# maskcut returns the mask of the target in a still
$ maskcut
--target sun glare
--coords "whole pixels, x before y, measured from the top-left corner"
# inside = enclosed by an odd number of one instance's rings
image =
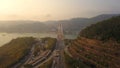
[[[13,1],[8,0],[10,1],[6,0],[0,0],[0,12],[4,11],[2,12],[8,12],[11,8],[11,6],[12,8],[14,3],[11,2]]]

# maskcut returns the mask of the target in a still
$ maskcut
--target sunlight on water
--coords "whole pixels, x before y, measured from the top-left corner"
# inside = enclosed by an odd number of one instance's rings
[[[47,37],[51,37],[56,38],[58,36],[56,34],[52,33],[0,33],[0,46],[1,46],[9,42],[13,39],[17,38],[18,37],[33,37],[40,38]],[[73,39],[77,37],[73,35],[65,35],[65,38]]]

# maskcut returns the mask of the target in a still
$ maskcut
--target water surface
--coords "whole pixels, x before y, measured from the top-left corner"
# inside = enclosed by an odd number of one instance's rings
[[[13,39],[20,37],[33,37],[40,38],[47,37],[51,37],[56,38],[58,36],[54,33],[0,33],[0,46],[2,46],[7,43],[11,41]],[[65,38],[69,39],[73,39],[77,37],[74,35],[65,35]]]

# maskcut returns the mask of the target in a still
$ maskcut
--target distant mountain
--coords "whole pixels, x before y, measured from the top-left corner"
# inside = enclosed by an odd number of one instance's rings
[[[75,18],[68,20],[54,21],[48,21],[51,23],[45,22],[49,24],[47,25],[50,25],[54,27],[61,23],[62,25],[63,23],[63,27],[66,33],[72,33],[76,34],[77,33],[87,26],[88,26],[97,22],[111,18],[112,17],[120,15],[118,14],[103,14],[95,17],[89,18]]]
[[[119,16],[120,14],[101,14],[103,15],[99,15],[95,17],[91,18],[92,19],[97,21],[101,21],[107,19],[108,19],[115,16]]]
[[[34,33],[45,32],[50,31],[50,29],[49,31],[50,27],[40,22],[36,21],[2,21],[2,23],[1,21],[2,25],[0,25],[0,32],[8,32],[13,33],[11,32],[15,33],[13,32],[22,33]]]
[[[68,20],[53,21],[42,22],[36,21],[0,21],[0,32],[16,32],[20,33],[25,32],[32,32],[30,33],[36,32],[34,33],[43,32],[49,32],[54,30],[55,31],[58,24],[61,24],[59,23],[63,24],[63,26],[65,33],[71,34],[75,34],[79,33],[79,31],[87,26],[88,26],[95,23],[103,20],[108,19],[115,16],[120,15],[118,14],[102,14],[104,15],[95,16],[97,17],[87,18],[75,18]]]

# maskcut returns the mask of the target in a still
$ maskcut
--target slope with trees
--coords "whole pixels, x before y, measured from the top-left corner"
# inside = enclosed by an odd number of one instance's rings
[[[5,68],[9,67],[17,62],[19,62],[19,60],[20,60],[27,54],[28,54],[29,51],[31,47],[35,42],[35,39],[31,37],[26,37],[24,38],[20,38],[14,39],[10,42],[1,47],[0,48],[0,66],[1,68]]]
[[[110,19],[102,21],[103,22],[99,22],[96,24],[94,24],[82,30],[79,35],[77,39],[73,40],[69,45],[68,51],[72,54],[72,58],[76,58],[80,60],[84,63],[88,65],[93,68],[120,68],[120,41],[119,43],[120,39],[120,16],[116,16],[118,17],[114,17]]]

